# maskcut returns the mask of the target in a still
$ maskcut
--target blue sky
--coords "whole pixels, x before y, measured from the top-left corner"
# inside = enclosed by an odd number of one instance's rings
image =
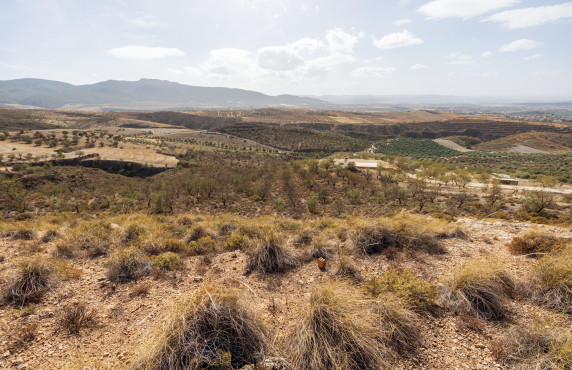
[[[30,77],[58,80],[75,84],[86,84],[110,79],[135,80],[142,78],[158,78],[193,85],[234,87],[255,90],[270,94],[341,95],[370,94],[443,94],[473,96],[524,96],[572,98],[572,2],[509,0],[227,0],[198,1],[194,0],[3,0],[0,10],[0,80]]]

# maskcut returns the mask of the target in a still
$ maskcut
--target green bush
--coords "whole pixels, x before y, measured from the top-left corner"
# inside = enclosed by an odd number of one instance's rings
[[[184,262],[182,258],[178,254],[171,252],[167,252],[159,255],[151,259],[153,260],[152,265],[162,270],[168,270],[173,271],[180,270],[184,268]]]

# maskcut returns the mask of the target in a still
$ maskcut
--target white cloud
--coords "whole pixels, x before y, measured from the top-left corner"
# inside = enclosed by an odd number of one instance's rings
[[[387,74],[395,72],[395,68],[391,67],[368,66],[363,66],[365,67],[360,67],[352,71],[352,75],[355,77],[381,77]]]
[[[410,67],[410,70],[422,70],[427,68],[428,67],[422,64],[415,64]]]
[[[468,65],[475,64],[476,62],[471,55],[463,54],[459,52],[454,52],[444,57],[449,60],[446,64],[455,66],[458,65]]]
[[[418,8],[418,11],[426,15],[427,18],[434,19],[440,19],[450,17],[457,17],[467,19],[484,14],[491,11],[511,6],[521,1],[519,0],[434,0]]]
[[[304,38],[295,42],[287,44],[294,52],[303,54],[306,53],[311,54],[315,53],[319,49],[325,48],[325,44],[322,41],[310,38]]]
[[[527,39],[520,39],[504,45],[498,50],[501,52],[515,52],[521,50],[530,50],[543,45],[543,43],[541,42],[536,41]]]
[[[287,46],[272,46],[270,47],[266,47],[259,50],[257,60],[259,66],[264,69],[276,71],[286,71],[293,70],[303,65],[304,65],[304,60],[297,55]]]
[[[480,54],[482,58],[488,58],[494,55],[493,54],[491,51],[487,50],[488,51],[485,51]]]
[[[331,54],[335,55],[344,54],[349,54],[353,53],[353,48],[358,41],[358,37],[352,34],[347,33],[339,28],[327,30],[326,39],[328,43]]]
[[[542,57],[542,54],[538,53],[539,54],[535,54],[527,56],[523,58],[525,60],[523,61],[528,61]]]
[[[187,67],[187,72],[206,73],[215,77],[222,77],[243,74],[251,74],[253,68],[255,64],[250,52],[242,49],[225,48],[223,49],[217,49],[209,51],[209,58],[198,67],[200,68]]]
[[[404,31],[400,32],[391,33],[384,36],[379,39],[373,38],[373,45],[378,48],[385,49],[389,49],[409,46],[422,44],[423,40],[415,36],[405,29]]]
[[[161,59],[171,57],[180,57],[185,55],[185,53],[179,49],[175,48],[154,47],[136,46],[126,46],[108,50],[107,53],[115,57],[125,59],[144,60]]]
[[[547,23],[551,23],[567,19],[572,19],[572,2],[562,3],[563,4],[536,7],[532,7],[514,10],[505,11],[494,14],[481,21],[486,22],[494,22],[501,23],[505,27],[511,29],[523,28],[541,25]]]
[[[411,23],[411,20],[409,19],[398,19],[393,22],[394,25],[399,26],[405,25]]]

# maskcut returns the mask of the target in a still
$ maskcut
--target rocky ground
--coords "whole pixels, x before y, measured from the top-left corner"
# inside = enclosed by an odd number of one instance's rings
[[[325,272],[318,269],[315,261],[309,261],[297,269],[281,275],[262,276],[258,274],[244,275],[246,257],[240,250],[216,255],[208,265],[199,257],[185,257],[186,268],[183,272],[149,276],[134,283],[115,285],[106,280],[106,258],[70,260],[82,271],[79,279],[61,280],[40,303],[21,311],[11,306],[0,307],[0,368],[57,369],[94,364],[108,365],[112,368],[124,368],[152,329],[161,322],[167,310],[184,296],[206,281],[244,287],[271,333],[276,349],[284,348],[299,311],[305,307],[312,289],[334,273],[336,262],[331,260]],[[385,256],[357,259],[358,265],[363,278],[373,277],[391,267],[411,268],[420,276],[438,285],[443,284],[459,266],[472,258],[492,256],[503,259],[507,270],[518,278],[525,278],[534,260],[525,257],[510,255],[506,246],[514,236],[532,226],[524,223],[488,222],[461,218],[458,223],[468,237],[442,240],[448,252],[443,255],[416,254],[399,256],[395,261],[388,261]],[[505,368],[493,357],[494,341],[509,324],[474,322],[443,312],[423,319],[424,344],[419,350],[416,356],[402,359],[396,368],[421,369],[486,369]],[[41,244],[36,241],[24,241],[5,237],[0,239],[0,274],[4,288],[14,272],[19,258],[32,254],[49,258],[54,247],[51,243]],[[71,335],[58,331],[57,320],[63,309],[82,301],[97,312],[97,325],[77,335]],[[28,324],[37,324],[37,336],[25,345],[16,345],[13,338]],[[511,306],[516,321],[524,320],[536,308],[525,301],[514,301]],[[554,227],[548,231],[559,236],[572,237],[572,231]]]

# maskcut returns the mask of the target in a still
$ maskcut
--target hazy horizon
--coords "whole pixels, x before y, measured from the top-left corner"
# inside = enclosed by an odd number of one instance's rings
[[[0,15],[0,30],[4,36],[0,48],[0,80],[39,78],[83,85],[112,79],[132,81],[147,78],[166,80],[188,85],[239,88],[272,95],[289,94],[305,96],[346,95],[443,95],[463,97],[492,97],[549,99],[572,99],[572,49],[567,35],[572,34],[572,2],[508,0],[433,0],[364,1],[359,4],[345,0],[333,4],[322,0],[295,1],[219,0],[207,4],[195,1],[102,1],[95,3],[81,3],[70,0],[7,0]]]

